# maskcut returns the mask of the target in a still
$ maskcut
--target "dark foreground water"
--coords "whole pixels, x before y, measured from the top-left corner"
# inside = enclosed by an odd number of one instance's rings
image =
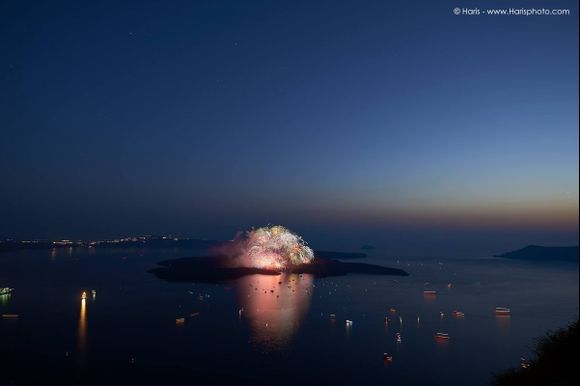
[[[0,360],[0,385],[129,384],[159,384],[181,382],[188,384],[309,385],[321,384],[350,385],[486,385],[494,372],[519,365],[521,355],[528,358],[535,339],[556,328],[563,327],[578,315],[578,265],[569,263],[543,264],[497,259],[387,259],[375,250],[363,261],[401,268],[411,273],[409,277],[353,275],[322,279],[303,276],[252,276],[222,285],[210,285],[163,282],[147,272],[159,260],[195,255],[200,251],[177,249],[132,249],[64,250],[0,253],[0,287],[8,286],[17,288],[11,296],[0,296]],[[495,306],[511,307],[512,317],[495,317]],[[435,332],[449,333],[449,342],[437,342]],[[437,297],[424,297],[423,289],[437,290]],[[391,365],[383,360],[384,351],[394,356]],[[464,319],[453,317],[452,310],[465,312]],[[401,343],[397,343],[394,334],[401,333]],[[82,291],[87,292],[87,300],[81,300]],[[348,328],[345,319],[354,321]],[[18,314],[17,319],[5,314]]]

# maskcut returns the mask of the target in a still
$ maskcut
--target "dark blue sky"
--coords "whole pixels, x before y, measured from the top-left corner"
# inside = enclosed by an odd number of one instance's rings
[[[0,6],[0,215],[0,237],[104,237],[141,233],[170,233],[198,237],[224,238],[250,227],[279,222],[293,228],[316,246],[378,244],[396,253],[416,254],[442,250],[481,253],[528,244],[576,244],[578,240],[578,13],[577,1],[351,1],[219,1],[51,2],[3,1]],[[453,7],[542,7],[571,9],[571,16],[454,16]]]

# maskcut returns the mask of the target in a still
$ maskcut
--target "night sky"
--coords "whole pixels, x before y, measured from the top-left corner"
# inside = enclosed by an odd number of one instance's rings
[[[316,247],[354,247],[371,243],[398,254],[486,254],[531,244],[568,245],[578,244],[578,1],[311,1],[37,1],[3,1],[0,7],[0,238],[92,238],[151,233],[229,239],[239,230],[270,223],[287,225]],[[455,6],[571,8],[571,16],[454,16]]]

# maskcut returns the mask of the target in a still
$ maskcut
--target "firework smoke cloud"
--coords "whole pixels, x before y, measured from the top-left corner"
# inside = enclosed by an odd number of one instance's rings
[[[314,258],[314,254],[311,248],[309,248],[301,237],[281,225],[263,227],[249,231],[237,236],[230,246],[227,247],[226,254],[232,257],[232,261],[235,265],[265,269],[285,270],[298,265],[311,263]]]

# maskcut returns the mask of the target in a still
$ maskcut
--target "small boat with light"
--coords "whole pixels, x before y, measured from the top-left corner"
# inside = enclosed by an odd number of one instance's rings
[[[457,318],[464,318],[465,315],[464,314],[462,311],[454,310],[453,312],[452,310],[452,315]]]
[[[433,290],[424,290],[423,293],[424,295],[429,296],[435,296],[437,295],[437,291]]]
[[[448,333],[438,332],[435,335],[435,339],[442,341],[447,340],[449,340],[449,335]]]
[[[504,307],[496,307],[495,312],[497,317],[498,316],[510,316],[511,314],[511,312],[510,308]]]
[[[396,341],[397,343],[401,343],[402,342],[402,338],[400,333],[396,333],[395,335]]]
[[[391,363],[393,361],[393,357],[392,355],[388,353],[384,353],[383,356],[384,361],[387,362]]]

